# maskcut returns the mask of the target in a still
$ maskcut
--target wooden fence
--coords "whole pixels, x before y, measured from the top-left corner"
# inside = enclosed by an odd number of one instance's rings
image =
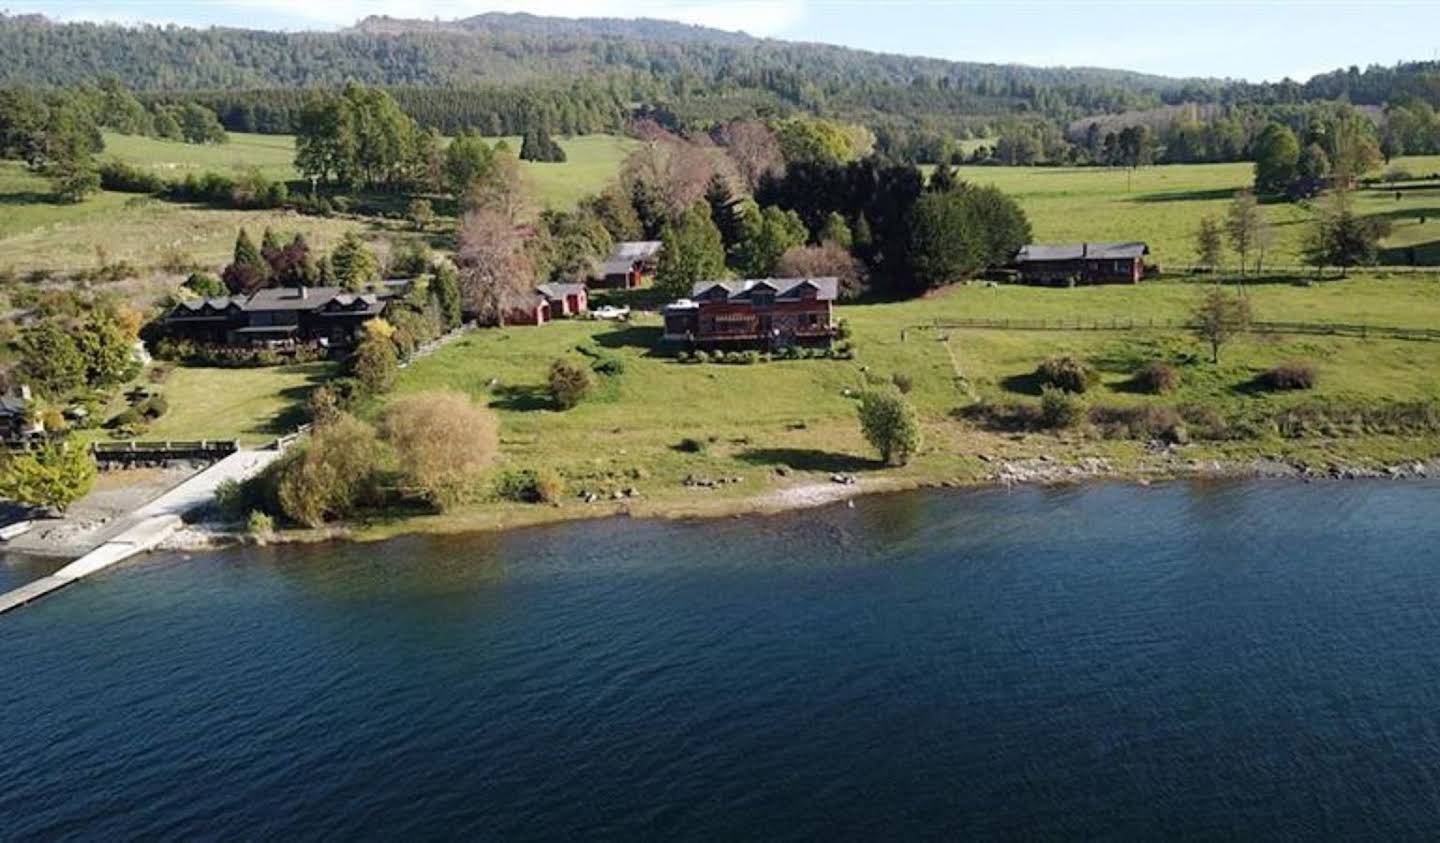
[[[101,467],[124,467],[161,464],[177,461],[218,461],[239,450],[238,442],[231,440],[206,440],[186,441],[167,440],[157,441],[97,442],[91,446],[92,455]]]
[[[1197,327],[1195,323],[1184,320],[1160,319],[1113,319],[1105,320],[1057,319],[968,319],[935,320],[934,322],[908,326],[907,330],[946,330],[969,329],[1025,331],[1099,331],[1128,332],[1152,330],[1167,331],[1191,331]],[[1249,324],[1249,331],[1262,334],[1293,334],[1432,341],[1440,340],[1440,329],[1345,323],[1254,321]]]

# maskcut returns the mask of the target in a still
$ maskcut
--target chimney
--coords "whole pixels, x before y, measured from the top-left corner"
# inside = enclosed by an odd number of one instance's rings
[[[32,398],[31,387],[27,384],[20,384],[16,390],[19,398],[24,401],[30,401]]]
[[[1088,242],[1082,244],[1082,258],[1088,257]]]
[[[308,289],[303,282],[299,286],[299,298],[303,300],[308,299]]]

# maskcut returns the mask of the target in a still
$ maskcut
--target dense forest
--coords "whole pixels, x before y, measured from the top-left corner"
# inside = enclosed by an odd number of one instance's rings
[[[1253,83],[1208,79],[1174,79],[1118,70],[982,64],[873,53],[828,45],[792,43],[662,21],[546,18],[520,14],[487,14],[459,21],[437,22],[371,18],[344,32],[332,33],[55,23],[37,16],[0,16],[0,86],[75,87],[107,79],[126,85],[152,111],[191,102],[214,112],[227,130],[295,134],[314,89],[337,90],[349,81],[385,88],[420,126],[447,134],[521,135],[538,126],[562,135],[622,131],[639,117],[679,132],[711,131],[734,120],[773,119],[804,113],[870,127],[878,150],[895,158],[923,162],[972,160],[1008,164],[1075,163],[1128,164],[1249,159],[1261,128],[1274,121],[1302,134],[1349,116],[1336,110],[1352,105],[1371,122],[1385,157],[1440,149],[1434,106],[1440,105],[1440,64],[1427,62],[1338,70],[1303,82]],[[983,150],[962,147],[962,139],[986,138]]]

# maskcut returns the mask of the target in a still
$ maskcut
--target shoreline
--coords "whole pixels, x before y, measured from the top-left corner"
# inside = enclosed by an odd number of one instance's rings
[[[935,489],[979,489],[1023,486],[1050,487],[1118,483],[1146,486],[1159,483],[1208,481],[1284,480],[1307,483],[1365,480],[1419,481],[1440,479],[1440,457],[1406,460],[1376,468],[1336,463],[1322,469],[1304,463],[1267,457],[1246,460],[1194,459],[1162,468],[1152,464],[1121,463],[1105,457],[1083,457],[1071,460],[1043,455],[1019,460],[979,459],[994,470],[978,476],[939,477],[927,475],[879,477],[812,479],[744,496],[707,500],[666,501],[655,503],[629,501],[544,506],[533,504],[517,511],[514,505],[493,505],[450,516],[417,516],[386,521],[344,523],[317,529],[284,530],[262,540],[230,525],[204,521],[186,525],[155,549],[176,552],[194,552],[244,545],[312,544],[336,541],[368,543],[409,536],[487,534],[565,523],[620,517],[669,520],[700,520],[777,515],[832,505],[862,497]],[[513,518],[495,517],[502,511]]]

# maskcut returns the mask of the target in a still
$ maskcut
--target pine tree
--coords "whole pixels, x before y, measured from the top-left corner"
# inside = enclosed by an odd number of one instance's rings
[[[832,212],[827,218],[818,238],[819,243],[834,243],[848,250],[854,245],[854,237],[850,227],[841,214]]]
[[[723,242],[727,250],[733,248],[743,237],[743,225],[737,210],[737,200],[723,176],[716,172],[707,185],[705,200],[709,206],[712,219],[721,234]]]
[[[266,286],[271,280],[271,267],[256,247],[247,230],[242,228],[237,235],[232,263],[224,269],[222,277],[228,289],[235,295],[249,295]]]

